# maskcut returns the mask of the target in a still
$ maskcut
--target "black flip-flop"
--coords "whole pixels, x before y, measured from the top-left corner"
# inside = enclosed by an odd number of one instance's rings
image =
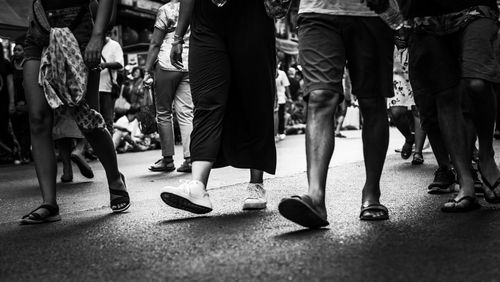
[[[62,220],[59,214],[59,207],[46,204],[43,204],[38,207],[32,211],[28,214],[23,216],[20,222],[21,225],[38,224],[54,222]],[[46,209],[50,212],[45,216],[41,216],[40,214],[34,212],[42,208]]]
[[[371,204],[364,204],[361,206],[360,217],[359,215],[360,220],[370,221],[387,220],[389,219],[389,213],[387,208],[383,205],[379,203],[373,203]],[[368,216],[364,214],[368,211],[380,211],[384,213],[380,216]]]
[[[495,191],[500,185],[500,178],[498,178],[492,186],[484,176],[478,164],[478,170],[481,176],[482,181],[484,185],[483,190],[485,201],[491,204],[499,204],[500,202],[500,196],[497,196],[497,192],[496,194]]]
[[[314,229],[324,227],[330,223],[324,218],[313,208],[312,203],[312,199],[307,195],[303,196],[293,196],[289,198],[285,198],[280,201],[278,208],[280,214],[289,220],[298,224],[302,226]]]
[[[80,173],[85,177],[90,179],[94,177],[93,171],[86,161],[79,155],[75,154],[71,154],[71,160],[76,164],[79,169]]]
[[[477,198],[469,196],[465,196],[459,199],[460,200],[451,199],[446,203],[442,206],[441,210],[442,212],[451,213],[457,213],[473,211],[481,208],[481,206],[478,201]],[[462,205],[461,203],[466,203]]]

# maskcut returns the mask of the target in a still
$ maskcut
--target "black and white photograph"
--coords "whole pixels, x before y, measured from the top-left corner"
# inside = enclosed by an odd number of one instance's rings
[[[500,156],[495,154],[500,148],[500,0],[0,0],[0,281],[374,281],[473,281],[500,282]]]

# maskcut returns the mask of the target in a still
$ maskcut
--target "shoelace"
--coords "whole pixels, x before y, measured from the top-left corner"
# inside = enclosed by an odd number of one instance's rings
[[[256,198],[254,199],[264,198],[265,193],[263,188],[259,185],[255,184],[252,184],[248,186],[249,198]]]

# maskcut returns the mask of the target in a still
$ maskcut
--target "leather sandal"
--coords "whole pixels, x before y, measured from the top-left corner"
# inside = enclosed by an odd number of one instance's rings
[[[56,206],[45,204],[43,204],[38,207],[26,215],[23,216],[20,222],[21,225],[36,224],[48,223],[53,222],[60,221],[61,219],[60,215],[59,214],[59,208],[56,204]],[[39,210],[40,209],[45,209],[49,212],[47,214],[43,215],[35,212]]]
[[[110,187],[109,191],[111,196],[118,196],[120,197],[116,197],[110,201],[110,206],[114,214],[115,213],[120,213],[126,211],[130,206],[130,198],[128,192],[123,190],[111,189]],[[126,189],[126,187],[125,179],[123,175],[123,174],[120,173],[120,175]]]

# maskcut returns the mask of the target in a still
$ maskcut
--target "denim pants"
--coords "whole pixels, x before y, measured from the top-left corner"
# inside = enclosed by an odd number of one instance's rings
[[[193,126],[193,105],[189,82],[189,76],[187,72],[170,71],[164,70],[157,64],[155,76],[155,96],[156,116],[161,143],[162,156],[173,156],[175,143],[172,112],[174,107],[176,116],[180,127],[184,158],[190,158],[190,137]]]

